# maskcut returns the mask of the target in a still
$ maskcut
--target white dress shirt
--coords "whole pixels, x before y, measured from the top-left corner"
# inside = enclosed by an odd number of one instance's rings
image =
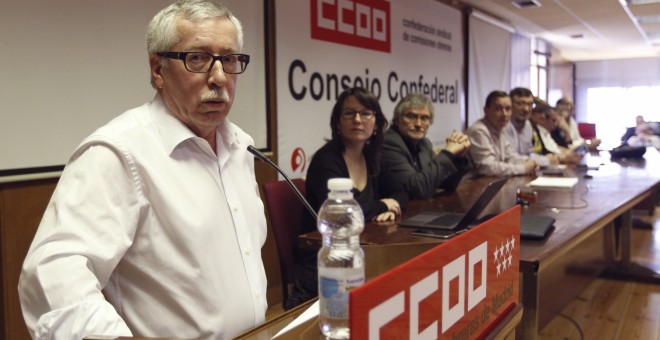
[[[572,141],[570,147],[569,145],[569,149],[573,150],[585,144],[585,140],[580,136],[578,125],[574,118],[572,116],[569,118],[568,127],[569,125],[570,136]]]
[[[552,137],[550,132],[542,126],[541,125],[537,125],[537,126],[539,133],[539,138],[541,139],[546,150],[554,154],[560,154],[561,150],[559,146]]]
[[[524,126],[520,130],[510,121],[504,129],[503,132],[509,141],[514,151],[515,152],[520,155],[529,155],[532,153],[533,143],[533,129],[529,120],[525,120]]]
[[[504,128],[503,132],[512,147],[512,150],[524,159],[531,159],[537,162],[538,165],[543,166],[547,166],[551,164],[548,158],[540,154],[534,153],[534,142],[533,144],[534,133],[533,128],[529,120],[526,120],[523,126],[520,130],[511,122]]]
[[[525,173],[524,162],[524,158],[514,152],[508,140],[502,131],[497,131],[486,119],[482,118],[471,125],[466,132],[471,144],[468,152],[471,157],[477,173],[482,175],[489,176],[519,175]]]
[[[23,314],[33,339],[80,339],[88,335],[128,335],[154,337],[221,339],[230,338],[264,321],[266,307],[266,278],[260,251],[267,233],[264,211],[255,177],[253,156],[246,149],[253,139],[227,120],[217,131],[217,156],[205,140],[196,136],[167,109],[157,95],[153,101],[123,114],[95,132],[81,143],[68,162],[42,220],[25,261],[19,284],[19,290]]]

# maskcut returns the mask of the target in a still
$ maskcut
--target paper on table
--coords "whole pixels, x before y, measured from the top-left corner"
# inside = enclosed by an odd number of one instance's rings
[[[545,189],[566,190],[570,190],[576,185],[578,181],[578,177],[557,177],[541,176],[528,183],[528,186],[535,189]]]
[[[272,339],[276,338],[310,319],[318,316],[319,312],[319,302],[318,300],[312,305],[293,321],[284,328],[277,333]]]

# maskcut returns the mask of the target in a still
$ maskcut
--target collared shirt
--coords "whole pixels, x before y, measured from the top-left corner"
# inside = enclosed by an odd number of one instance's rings
[[[537,162],[538,165],[543,166],[547,166],[551,164],[548,158],[536,152],[534,137],[535,136],[533,127],[529,120],[526,120],[521,130],[517,129],[511,121],[504,129],[503,132],[512,147],[513,151],[519,155],[524,159],[531,159]]]
[[[471,125],[465,133],[469,138],[471,145],[468,151],[477,173],[482,175],[489,176],[517,175],[525,173],[524,163],[524,159],[519,155],[514,152],[508,140],[501,131],[498,132],[484,117]]]
[[[68,162],[42,220],[25,261],[19,284],[20,299],[25,320],[34,339],[80,339],[88,335],[132,335],[136,336],[216,339],[230,338],[264,321],[266,307],[266,278],[260,251],[267,234],[264,210],[255,177],[253,156],[245,149],[253,139],[227,120],[217,130],[217,156],[205,140],[196,136],[166,108],[158,95],[153,101],[121,115],[83,141]]]
[[[503,132],[515,152],[520,155],[530,155],[532,152],[533,142],[533,129],[529,120],[525,120],[524,126],[520,130],[510,121],[508,125],[504,128]]]
[[[548,152],[555,154],[560,154],[561,152],[559,146],[552,137],[551,133],[546,129],[540,125],[536,125],[539,132],[539,137],[542,141],[543,145]]]
[[[569,126],[570,136],[572,141],[570,146],[568,147],[572,150],[576,149],[576,148],[581,146],[584,145],[585,141],[580,135],[578,125],[575,119],[571,116],[569,119]]]

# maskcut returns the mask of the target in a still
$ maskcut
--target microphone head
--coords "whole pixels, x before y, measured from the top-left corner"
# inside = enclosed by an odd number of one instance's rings
[[[264,162],[268,163],[267,161],[267,157],[264,155],[257,149],[253,146],[252,145],[248,145],[247,148],[247,150],[251,153],[257,158],[261,161]]]

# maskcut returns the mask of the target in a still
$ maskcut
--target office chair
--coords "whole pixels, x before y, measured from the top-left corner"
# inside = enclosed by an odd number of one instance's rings
[[[293,190],[285,180],[274,182],[270,182],[263,185],[265,200],[278,251],[281,272],[283,296],[285,302],[294,283],[294,270],[295,266],[294,257],[294,246],[301,229],[300,221],[302,212],[304,208],[303,204],[298,198]],[[303,195],[304,193],[304,180],[300,178],[291,180]]]
[[[586,140],[596,138],[596,125],[592,123],[587,123],[581,122],[579,123],[578,124],[578,130],[581,137]]]

